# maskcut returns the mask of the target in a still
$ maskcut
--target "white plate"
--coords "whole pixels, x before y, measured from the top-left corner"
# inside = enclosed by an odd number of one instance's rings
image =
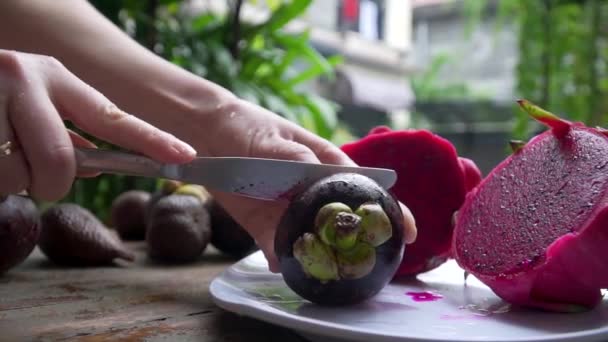
[[[211,283],[210,290],[216,304],[227,310],[296,330],[309,339],[323,341],[439,341],[608,341],[608,300],[604,300],[597,308],[589,312],[574,314],[560,314],[513,308],[493,294],[491,290],[471,276],[464,282],[463,272],[454,261],[448,262],[437,269],[418,276],[415,280],[391,283],[376,296],[364,303],[347,307],[322,307],[302,299],[287,287],[281,276],[268,271],[266,262],[261,252],[256,252],[230,267]],[[411,293],[418,293],[430,300],[417,302]]]

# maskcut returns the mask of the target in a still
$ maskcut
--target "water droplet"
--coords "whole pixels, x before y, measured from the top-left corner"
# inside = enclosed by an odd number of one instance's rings
[[[234,118],[236,116],[236,112],[231,112],[229,115],[230,118]]]

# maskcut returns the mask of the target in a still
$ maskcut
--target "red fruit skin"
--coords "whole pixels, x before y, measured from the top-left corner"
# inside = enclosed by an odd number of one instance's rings
[[[482,274],[463,261],[463,257],[459,253],[463,232],[467,227],[457,222],[452,242],[455,259],[461,267],[478,278],[504,300],[516,305],[558,312],[579,312],[588,310],[596,306],[602,300],[601,289],[608,288],[608,265],[605,261],[608,257],[608,199],[608,189],[603,189],[603,193],[589,216],[590,218],[580,227],[573,228],[573,232],[562,235],[548,245],[540,262],[533,263],[530,268],[501,274]],[[509,165],[516,154],[505,159],[472,191],[468,193],[465,202],[458,214],[459,220],[469,215],[470,205],[490,178]],[[526,146],[529,146],[551,135],[561,138],[566,135],[561,126],[558,131],[548,131],[533,138]],[[571,127],[581,130],[594,132],[599,135],[604,133],[583,126],[579,123],[573,123]]]
[[[482,179],[482,174],[481,172],[474,162],[470,159],[462,157],[459,157],[459,162],[460,166],[465,178],[465,188],[468,193],[480,183]]]
[[[460,160],[453,145],[447,140],[426,130],[391,130],[387,127],[381,126],[371,130],[367,136],[357,141],[345,144],[341,148],[351,159],[361,166],[386,168],[396,170],[398,177],[397,182],[390,190],[398,199],[410,209],[415,219],[418,232],[417,240],[407,247],[395,277],[411,276],[434,269],[446,261],[451,255],[451,244],[453,228],[452,217],[455,211],[459,209],[464,200],[467,189],[476,185],[480,178],[480,172],[472,161]]]

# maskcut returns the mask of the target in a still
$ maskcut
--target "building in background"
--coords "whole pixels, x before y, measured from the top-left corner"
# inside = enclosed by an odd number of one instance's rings
[[[466,84],[472,94],[499,102],[509,102],[514,98],[515,80],[515,70],[517,62],[517,36],[514,26],[507,21],[497,28],[497,0],[489,1],[489,6],[481,13],[477,23],[468,30],[469,19],[464,14],[464,0],[412,0],[412,53],[413,63],[423,70],[438,56],[447,56],[448,60],[447,67],[441,70],[437,77],[446,83]]]
[[[394,118],[407,111],[413,106],[414,96],[410,86],[408,76],[411,70],[407,61],[412,49],[412,20],[410,0],[314,0],[305,15],[289,24],[288,30],[310,29],[310,38],[313,45],[319,52],[327,56],[339,54],[344,57],[344,63],[337,67],[336,77],[331,81],[323,79],[309,85],[311,90],[335,101],[341,105],[340,117],[356,136],[365,135],[371,126],[385,124],[392,124]],[[269,12],[264,1],[258,1],[256,6],[246,1],[241,13],[243,19],[258,23],[268,17]],[[209,10],[222,12],[227,10],[227,0],[191,0],[190,5],[192,10]]]
[[[348,124],[356,135],[365,135],[371,126],[386,124],[394,124],[400,113],[407,113],[414,103],[414,96],[409,81],[411,67],[408,60],[412,47],[412,8],[409,0],[316,0],[302,20],[312,27],[311,38],[313,45],[322,53],[326,55],[339,54],[345,57],[345,63],[337,68],[337,76],[334,82],[321,81],[316,86],[316,90],[338,102],[342,108],[340,115],[344,122]]]
[[[340,118],[356,137],[365,135],[371,127],[385,124],[397,128],[410,127],[417,122],[412,119],[421,116],[427,127],[452,141],[460,153],[477,161],[483,171],[487,171],[503,158],[511,127],[515,83],[514,72],[517,61],[517,37],[513,27],[507,23],[499,32],[495,30],[497,0],[489,0],[491,5],[483,13],[468,36],[466,32],[467,19],[463,14],[464,0],[314,0],[305,15],[290,23],[286,29],[297,31],[309,29],[311,43],[318,51],[327,56],[338,54],[344,57],[345,62],[337,68],[337,76],[332,80],[323,78],[307,86],[312,90],[341,104]],[[269,14],[265,1],[257,1],[257,5],[246,2],[241,14],[243,19],[255,22],[265,20]],[[227,0],[191,0],[192,4],[204,10],[226,11]],[[429,81],[428,75],[439,57],[446,63]],[[460,92],[460,96],[448,96],[455,89]]]
[[[411,62],[424,73],[441,61],[445,63],[432,78],[426,80],[425,87],[415,87],[416,101],[414,110],[432,122],[433,130],[454,143],[460,153],[475,160],[483,172],[487,172],[504,158],[512,128],[516,94],[515,70],[517,66],[518,46],[516,28],[507,20],[497,27],[498,16],[497,11],[498,0],[489,0],[486,9],[481,12],[474,25],[468,27],[471,19],[465,16],[465,0],[411,0],[412,10],[412,37]]]

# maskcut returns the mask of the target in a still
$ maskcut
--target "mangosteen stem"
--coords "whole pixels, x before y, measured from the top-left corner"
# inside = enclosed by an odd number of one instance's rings
[[[354,247],[357,241],[361,228],[360,224],[362,220],[360,216],[351,213],[341,212],[336,215],[334,227],[335,231],[335,245],[337,249],[342,250],[346,250],[350,249]]]
[[[545,110],[525,99],[521,99],[517,101],[521,108],[525,111],[536,120],[550,127],[559,133],[562,134],[568,131],[572,123],[560,118],[554,114]]]
[[[521,140],[510,140],[509,143],[511,149],[513,153],[518,153],[526,144],[526,142]]]
[[[361,217],[361,227],[362,233],[359,240],[369,243],[371,246],[376,247],[382,244],[390,239],[392,235],[392,226],[389,218],[380,205],[376,203],[364,203],[354,212]]]
[[[304,272],[309,276],[317,279],[322,282],[326,282],[330,280],[338,280],[339,278],[338,268],[335,255],[329,246],[326,245],[312,233],[306,233],[297,239],[293,246],[293,255],[300,264]]]
[[[345,204],[336,202],[324,205],[318,212],[315,218],[315,230],[325,245],[336,245],[336,222],[340,213],[352,213],[352,209]],[[347,219],[342,217],[343,223],[341,224],[346,224]]]

